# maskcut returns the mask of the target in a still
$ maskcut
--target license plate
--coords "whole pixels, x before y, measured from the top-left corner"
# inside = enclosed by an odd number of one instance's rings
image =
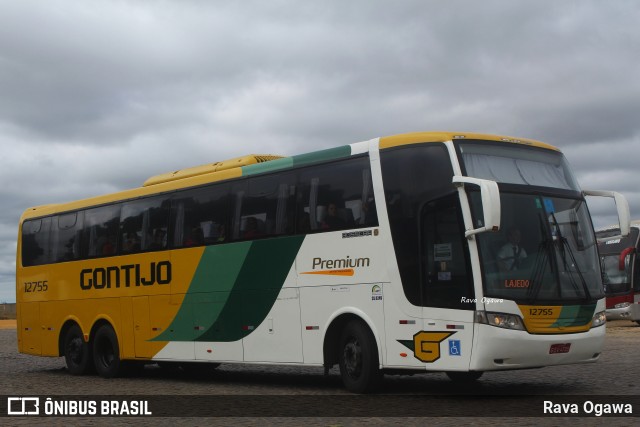
[[[552,344],[550,347],[549,354],[553,354],[568,353],[570,349],[571,343],[563,343],[559,344]]]

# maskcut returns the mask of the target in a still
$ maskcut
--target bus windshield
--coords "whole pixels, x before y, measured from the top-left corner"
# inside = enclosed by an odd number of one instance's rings
[[[505,226],[500,233],[486,233],[478,236],[484,277],[484,288],[486,297],[495,297],[530,303],[539,302],[551,303],[571,300],[594,301],[604,296],[601,284],[596,241],[590,226],[590,221],[584,200],[511,193],[501,193],[502,222]],[[477,195],[472,193],[472,199],[479,203]]]
[[[562,154],[546,150],[528,149],[521,147],[500,147],[489,144],[472,143],[459,145],[467,175],[500,182],[501,204],[501,231],[497,233],[486,233],[478,235],[478,240],[485,296],[512,300],[528,304],[576,302],[592,302],[604,297],[601,281],[599,261],[596,242],[586,204],[579,196],[577,184]],[[482,216],[479,192],[469,188],[469,193],[476,225],[480,225]],[[568,196],[558,196],[558,189],[563,194]],[[549,189],[547,196],[544,187]]]
[[[557,188],[565,190],[579,191],[579,188],[562,153],[553,151],[517,146],[494,145],[489,143],[481,143],[473,142],[459,145],[466,170],[468,176],[496,181],[499,183],[538,186]]]

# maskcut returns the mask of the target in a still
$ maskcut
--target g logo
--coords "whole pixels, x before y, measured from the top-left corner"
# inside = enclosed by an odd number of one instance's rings
[[[434,362],[440,358],[440,343],[455,333],[456,332],[428,332],[422,331],[414,334],[414,354],[417,359],[428,364]]]

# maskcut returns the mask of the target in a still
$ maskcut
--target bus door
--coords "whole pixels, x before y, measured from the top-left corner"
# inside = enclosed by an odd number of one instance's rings
[[[458,196],[453,194],[426,203],[422,208],[420,234],[421,284],[423,312],[423,330],[414,340],[416,346],[415,355],[425,362],[428,370],[468,370],[472,347],[475,298],[469,258],[468,244],[464,234],[464,229]]]

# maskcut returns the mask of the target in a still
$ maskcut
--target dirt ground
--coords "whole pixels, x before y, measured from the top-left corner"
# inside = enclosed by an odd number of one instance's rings
[[[16,322],[18,322],[14,319],[11,319],[7,320],[0,320],[0,329],[15,329],[16,327]]]

